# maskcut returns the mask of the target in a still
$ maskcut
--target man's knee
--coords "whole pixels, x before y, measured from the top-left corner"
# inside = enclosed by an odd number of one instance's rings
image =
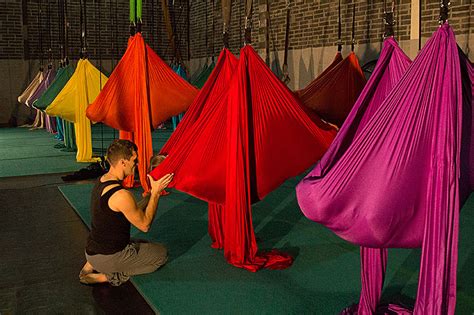
[[[167,249],[163,244],[157,243],[153,243],[153,255],[154,257],[153,261],[153,265],[156,266],[156,269],[165,264],[168,258],[168,254]]]

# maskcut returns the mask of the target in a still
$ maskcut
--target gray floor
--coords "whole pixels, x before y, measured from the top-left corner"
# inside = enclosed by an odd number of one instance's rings
[[[0,314],[22,314],[26,313],[57,314],[73,313],[78,314],[112,314],[122,313],[149,314],[153,312],[136,290],[131,283],[115,288],[108,285],[86,286],[80,284],[77,277],[79,271],[84,263],[83,249],[89,231],[58,190],[57,185],[64,184],[59,174],[4,178],[0,178],[0,201],[1,205],[0,238]]]

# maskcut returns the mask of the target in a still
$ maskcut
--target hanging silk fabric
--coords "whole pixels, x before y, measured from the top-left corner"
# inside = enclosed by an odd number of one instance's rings
[[[26,104],[31,107],[34,103],[47,89],[51,84],[54,79],[56,72],[50,64],[44,76],[44,78],[41,82],[31,94],[26,101]],[[41,111],[36,108],[36,117],[35,122],[33,127],[40,128],[46,128],[48,132],[54,133],[49,122],[50,117]]]
[[[367,123],[405,72],[411,62],[399,47],[393,38],[389,37],[384,42],[382,50],[377,64],[371,77],[339,132],[335,139],[326,153],[316,166],[312,173],[315,176],[324,177],[345,152],[357,135],[363,130]],[[386,261],[387,257],[387,253],[386,249],[374,249],[363,247],[361,249],[361,263],[365,266],[364,257],[369,254],[374,255]],[[367,296],[362,293],[358,311],[362,314],[367,314],[374,313],[376,309],[368,308]],[[371,276],[378,279],[383,279],[381,273],[385,272],[386,263],[383,266],[370,270],[375,274]],[[376,293],[372,298],[377,303],[373,303],[376,307],[380,294]],[[362,276],[363,287],[367,283],[367,279]],[[377,285],[383,285],[382,280]],[[381,291],[381,288],[375,287]]]
[[[215,229],[223,232],[222,244],[213,239],[215,247],[223,247],[226,259],[233,265],[252,271],[265,267],[278,269],[288,267],[292,261],[292,257],[274,252],[264,254],[258,253],[251,218],[251,204],[260,200],[287,179],[300,173],[322,156],[335,135],[335,130],[317,118],[313,121],[304,113],[303,106],[271,71],[250,45],[241,50],[239,63],[235,66],[235,58],[226,49],[222,52],[216,67],[176,132],[178,136],[170,138],[171,145],[167,143],[161,152],[170,154],[151,174],[155,179],[173,171],[174,179],[170,186],[209,202],[218,216]],[[234,71],[231,81],[225,83],[224,78],[229,78]]]
[[[43,112],[40,111],[41,113],[44,117],[45,127],[46,131],[47,131],[52,134],[56,134],[56,119],[52,117],[51,117]]]
[[[207,62],[203,67],[196,72],[195,72],[190,76],[189,80],[191,83],[195,81],[195,80],[201,73],[203,71],[208,67]]]
[[[40,85],[44,78],[43,70],[41,69],[40,69],[28,86],[18,97],[18,102],[22,104],[26,104],[27,101],[30,97],[36,90],[39,85]]]
[[[418,290],[414,314],[454,314],[456,295],[456,276],[459,210],[472,187],[473,170],[472,125],[472,65],[460,57],[453,33],[449,25],[444,24],[434,34],[397,83],[391,82],[392,77],[386,78],[384,84],[375,80],[383,75],[383,64],[387,62],[387,55],[381,57],[374,74],[374,82],[363,93],[348,121],[348,128],[342,130],[334,146],[315,168],[297,185],[297,196],[299,204],[305,216],[330,228],[335,234],[352,243],[361,245],[362,288],[359,309],[361,314],[370,314],[375,312],[381,293],[387,256],[384,249],[393,247],[404,248],[422,247],[422,254]],[[395,56],[392,51],[392,58],[398,58],[398,69],[394,66],[387,72],[400,75],[409,62]],[[382,85],[380,95],[371,96],[377,83]],[[383,95],[390,90],[390,86],[394,86],[383,101]],[[470,67],[471,77],[463,70]],[[363,118],[365,106],[368,117]],[[389,51],[385,43],[384,54]]]
[[[140,180],[143,187],[148,191],[148,185],[146,176],[149,165],[149,161],[153,153],[151,134],[151,128],[155,128],[162,122],[186,110],[189,106],[199,91],[172,71],[145,42],[141,34],[137,33],[129,39],[128,47],[122,58],[114,70],[109,80],[95,101],[87,109],[87,115],[92,121],[101,122],[121,131],[121,136],[134,141],[139,149],[138,155],[140,162],[139,167]]]
[[[338,51],[334,60],[328,68],[307,86],[303,89],[295,92],[305,105],[313,110],[322,118],[329,122],[341,127],[363,88],[366,82],[365,77],[354,52],[355,34],[355,3],[353,3],[352,36],[352,45],[351,52],[344,60],[341,55],[342,45],[341,33],[342,35],[341,1],[339,0],[338,13]]]
[[[178,143],[183,143],[185,137],[188,140],[193,132],[193,126],[199,118],[203,112],[208,112],[212,110],[212,108],[206,108],[206,105],[212,106],[218,102],[218,101],[228,88],[228,85],[239,60],[227,49],[225,47],[221,52],[216,67],[203,87],[199,92],[192,103],[189,107],[182,121],[171,135],[160,151],[161,154],[170,155],[173,147]]]
[[[202,88],[211,74],[215,67],[215,62],[212,62],[210,65],[206,64],[205,65],[201,70],[195,77],[191,79],[191,83],[198,88]]]
[[[53,82],[49,86],[47,90],[33,103],[34,107],[39,109],[44,110],[49,106],[59,93],[64,87],[74,73],[74,68],[70,65],[60,68],[57,72]]]
[[[56,97],[46,109],[47,114],[53,116],[58,116],[63,119],[74,123],[75,138],[77,149],[77,153],[76,158],[77,162],[93,162],[98,160],[92,157],[92,150],[91,127],[89,119],[86,116],[86,107],[96,98],[100,91],[100,82],[104,83],[107,82],[107,77],[100,72],[97,68],[92,65],[88,59],[80,59],[77,65],[74,73]]]
[[[296,92],[302,103],[316,112],[322,118],[338,126],[342,125],[363,88],[366,82],[366,79],[360,66],[356,55],[352,51],[343,61],[341,54],[338,52],[330,66],[320,75],[303,89]]]
[[[63,124],[64,136],[64,145],[66,147],[62,150],[69,152],[73,152],[77,151],[77,147],[76,143],[75,134],[74,123],[68,121],[63,119],[61,119]]]
[[[74,68],[70,65],[68,65],[59,69],[54,80],[50,85],[46,91],[35,101],[33,105],[38,109],[45,110],[49,106],[59,93],[64,87],[74,73]],[[67,128],[68,132],[63,126],[63,120],[56,116],[58,139],[62,141],[66,138],[74,137],[74,134],[69,135],[65,135],[65,131],[69,133],[69,128]]]
[[[172,66],[172,70],[177,73],[180,77],[187,81],[188,81],[186,72],[184,68],[180,65],[177,66],[173,65]],[[183,116],[183,113],[178,114],[180,115],[174,116],[172,118],[173,130],[176,130],[178,123],[182,120]]]
[[[27,105],[27,101],[32,95],[33,94],[44,79],[44,73],[42,67],[40,70],[33,79],[28,86],[22,93],[18,98],[18,102],[22,104]],[[39,113],[40,112],[36,111],[35,119],[33,123],[33,125],[29,125],[29,127],[33,127],[33,126],[37,125],[39,118]]]
[[[176,69],[176,73],[181,77],[187,81],[187,75],[185,69],[181,66],[183,65],[178,65],[178,67]]]
[[[236,68],[238,63],[237,59],[228,49],[224,48],[221,52],[216,65],[200,91],[188,109],[183,119],[161,150],[160,154],[168,155],[172,157],[183,154],[179,151],[187,147],[187,141],[192,141],[194,132],[194,124],[199,120],[202,113],[205,115],[197,125],[205,123],[205,119],[211,119],[207,116],[214,111],[214,108],[227,93],[229,83]],[[222,207],[217,203],[209,202],[208,213],[208,231],[212,241],[211,247],[215,248],[223,248],[223,234]],[[167,169],[178,169],[185,159],[178,159],[166,158],[172,163]]]
[[[361,131],[382,103],[409,66],[411,61],[400,48],[392,36],[384,41],[382,50],[377,64],[369,81],[362,91],[350,114],[347,118],[345,123],[339,131],[331,146],[318,163],[312,173],[318,176],[323,177],[345,152],[354,139]],[[326,71],[330,71],[331,66],[336,64],[337,56],[336,59]]]

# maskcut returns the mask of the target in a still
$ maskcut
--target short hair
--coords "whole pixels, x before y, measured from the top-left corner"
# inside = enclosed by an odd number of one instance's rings
[[[107,159],[111,165],[115,165],[120,159],[124,159],[129,160],[133,156],[133,152],[137,152],[138,150],[137,145],[132,142],[128,140],[119,139],[115,139],[110,145],[107,150]]]
[[[151,157],[150,162],[150,171],[157,167],[159,164],[163,162],[166,157],[165,155],[155,154]]]

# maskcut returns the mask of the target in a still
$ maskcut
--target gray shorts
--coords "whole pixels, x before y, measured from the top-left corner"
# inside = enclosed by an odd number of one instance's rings
[[[87,261],[91,264],[96,271],[105,274],[110,284],[114,286],[118,286],[123,283],[129,280],[130,276],[149,273],[153,272],[166,263],[167,259],[167,250],[164,245],[157,243],[139,242],[133,241],[125,247],[122,251],[109,255],[95,254],[97,255],[89,255],[85,253]]]

